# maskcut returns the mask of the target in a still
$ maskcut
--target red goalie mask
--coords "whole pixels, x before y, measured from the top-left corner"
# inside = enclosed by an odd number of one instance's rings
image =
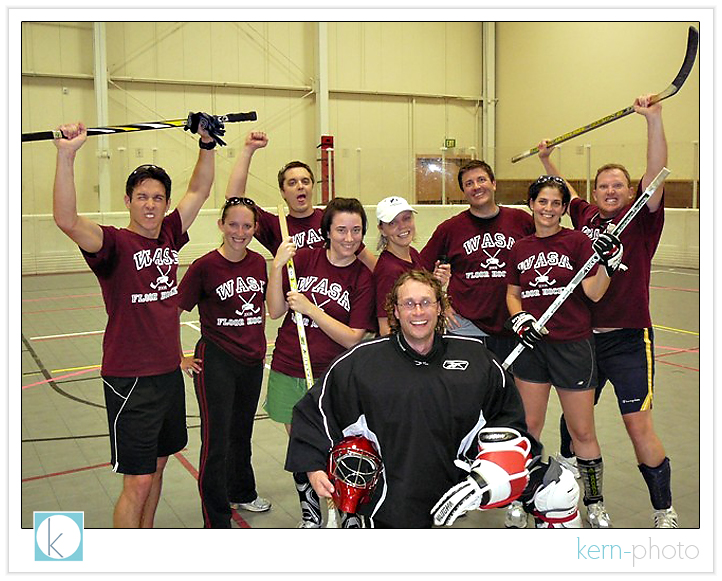
[[[345,438],[332,449],[329,459],[328,476],[334,486],[333,500],[338,509],[347,513],[355,513],[358,505],[368,501],[377,482],[381,467],[381,459],[373,443],[365,437],[359,436],[351,436]]]

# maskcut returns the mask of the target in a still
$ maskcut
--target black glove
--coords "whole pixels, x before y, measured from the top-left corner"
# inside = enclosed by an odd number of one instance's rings
[[[622,265],[623,246],[619,238],[612,233],[604,232],[599,235],[598,239],[592,243],[592,247],[599,258],[600,262],[605,268],[609,277],[621,267],[624,271],[627,268]]]
[[[505,324],[506,328],[513,331],[517,336],[522,344],[526,347],[533,349],[535,343],[541,340],[543,335],[549,333],[545,327],[538,328],[538,323],[534,316],[525,311],[520,311],[508,319]]]
[[[199,127],[205,129],[213,140],[220,146],[224,146],[227,144],[221,138],[225,133],[224,124],[218,116],[214,116],[201,112],[196,113],[190,112],[185,124],[184,129],[194,134],[198,132]]]

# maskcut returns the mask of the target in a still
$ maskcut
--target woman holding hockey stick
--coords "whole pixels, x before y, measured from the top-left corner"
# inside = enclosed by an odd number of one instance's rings
[[[373,273],[373,277],[376,294],[376,311],[379,328],[379,336],[388,335],[390,331],[385,305],[387,296],[399,275],[408,270],[423,268],[418,251],[411,246],[416,234],[414,215],[415,211],[403,197],[393,196],[382,200],[377,204],[376,212],[379,234],[378,250],[381,251]],[[450,265],[437,259],[433,273],[443,286],[447,284],[450,278]]]
[[[355,255],[366,231],[367,221],[365,212],[360,202],[353,198],[334,198],[326,207],[321,222],[321,233],[325,241],[325,247],[312,249],[302,248],[297,251],[290,235],[279,247],[269,272],[268,295],[268,310],[271,318],[276,319],[286,315],[277,335],[269,376],[267,400],[264,406],[272,420],[285,424],[289,434],[293,407],[307,391],[303,361],[295,319],[302,316],[314,378],[320,377],[334,358],[346,349],[358,343],[367,331],[375,328],[373,317],[373,289],[371,272]],[[293,474],[301,504],[303,517],[301,528],[319,528],[321,524],[321,513],[318,499],[304,474]],[[291,291],[285,266],[290,257],[294,259],[298,291]]]
[[[251,441],[255,415],[260,395],[266,350],[264,301],[267,282],[266,264],[263,256],[247,248],[257,228],[258,211],[254,202],[247,198],[230,198],[224,204],[218,226],[224,236],[221,246],[193,262],[179,286],[178,304],[181,309],[191,311],[197,304],[200,316],[201,334],[193,357],[184,357],[181,366],[193,379],[201,417],[201,445],[198,482],[205,528],[231,528],[231,506],[258,513],[271,509],[271,503],[258,495],[251,460]]]
[[[584,487],[588,521],[593,528],[606,528],[612,525],[603,503],[602,487],[603,465],[600,448],[595,433],[593,407],[597,377],[590,311],[584,297],[596,302],[603,296],[609,285],[611,273],[621,265],[622,247],[617,238],[605,233],[592,245],[583,233],[560,226],[561,219],[570,204],[570,192],[564,180],[558,177],[545,175],[536,180],[529,188],[528,201],[535,222],[535,234],[519,240],[511,250],[509,261],[511,266],[507,273],[507,306],[511,315],[507,324],[526,347],[513,364],[511,369],[523,400],[529,432],[536,438],[540,438],[545,418],[551,385],[555,386],[571,432]],[[594,267],[548,323],[548,328],[539,328],[536,321],[595,251],[605,268]],[[516,523],[512,508],[507,514],[507,525],[525,527],[526,515],[520,512]]]

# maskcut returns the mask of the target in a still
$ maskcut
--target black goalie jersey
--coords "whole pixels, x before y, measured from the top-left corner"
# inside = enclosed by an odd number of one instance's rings
[[[360,507],[359,512],[389,526],[404,528],[431,527],[432,521],[429,511],[439,498],[466,474],[453,463],[456,458],[473,458],[478,454],[476,436],[482,427],[512,427],[527,435],[522,402],[511,375],[504,370],[498,360],[476,339],[450,335],[436,336],[432,350],[423,357],[411,349],[399,333],[361,343],[338,357],[325,374],[294,408],[291,435],[285,469],[294,472],[325,470],[330,449],[346,435],[364,435],[376,444],[383,461],[383,473],[370,502]],[[532,437],[532,456],[540,454],[541,446]]]

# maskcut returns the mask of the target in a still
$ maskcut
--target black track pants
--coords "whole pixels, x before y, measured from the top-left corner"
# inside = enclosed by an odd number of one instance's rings
[[[250,366],[244,365],[215,345],[201,338],[195,348],[195,357],[202,359],[202,371],[193,377],[201,418],[201,446],[198,482],[205,528],[230,528],[231,509],[228,502],[250,502],[256,498],[255,479],[251,462],[251,439],[263,375],[263,362]]]

